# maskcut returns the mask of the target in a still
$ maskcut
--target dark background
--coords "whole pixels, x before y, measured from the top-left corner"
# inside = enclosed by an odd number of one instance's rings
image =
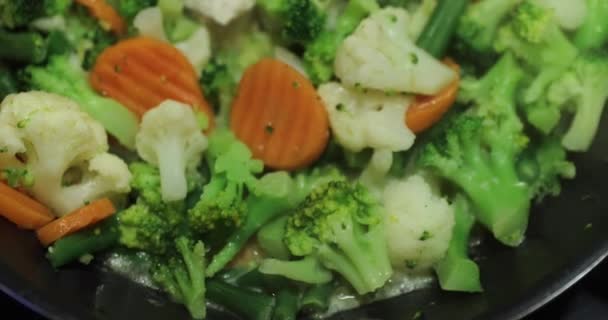
[[[608,261],[601,264],[582,280],[556,299],[524,320],[541,320],[545,319],[558,320],[593,320],[608,319],[608,280]],[[12,319],[44,319],[32,313],[4,294],[0,293],[0,308],[3,314]]]

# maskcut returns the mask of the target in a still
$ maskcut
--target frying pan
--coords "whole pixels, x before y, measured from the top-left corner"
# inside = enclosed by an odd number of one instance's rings
[[[608,219],[604,217],[608,212],[608,125],[601,128],[590,152],[571,156],[577,165],[577,179],[564,182],[562,194],[556,198],[549,198],[533,209],[526,241],[517,249],[501,246],[489,238],[484,240],[475,254],[480,265],[485,292],[481,294],[444,293],[435,286],[338,314],[331,319],[409,319],[451,320],[458,319],[508,320],[522,318],[558,295],[586,274],[608,254]],[[0,220],[0,289],[34,311],[48,318],[65,320],[70,319],[129,319],[187,319],[188,315],[184,308],[166,300],[162,294],[142,287],[106,270],[75,265],[56,271],[45,260],[44,251],[31,232],[19,230],[5,220]],[[210,309],[208,319],[237,319],[228,313]],[[604,114],[602,124],[608,124],[608,114]]]

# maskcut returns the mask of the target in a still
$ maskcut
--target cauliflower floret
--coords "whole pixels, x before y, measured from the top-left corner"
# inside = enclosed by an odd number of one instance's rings
[[[159,7],[150,7],[140,11],[135,17],[133,21],[133,24],[135,28],[140,35],[146,36],[160,40],[164,41],[168,41],[167,37],[165,32],[163,19],[162,12]]]
[[[587,15],[587,0],[581,0],[567,1],[561,0],[538,0],[539,4],[554,10],[556,20],[563,29],[571,31],[576,29],[583,24]]]
[[[164,201],[175,201],[185,199],[187,192],[186,171],[195,169],[200,163],[202,155],[208,144],[207,138],[203,135],[195,113],[190,106],[171,100],[166,100],[143,116],[140,130],[136,137],[136,148],[140,157],[151,164],[159,167],[161,179],[161,192]]]
[[[96,168],[98,160],[113,157],[107,154],[108,146],[106,133],[103,127],[86,113],[73,101],[58,95],[37,91],[8,95],[0,106],[0,149],[6,149],[0,164],[3,168],[17,162],[27,168],[34,178],[33,184],[28,190],[40,201],[50,207],[57,215],[62,216],[82,206],[87,202],[104,196],[129,192],[130,173],[122,160],[115,158],[100,170],[93,169],[83,173],[83,177],[66,186],[64,179],[67,171],[73,168]],[[107,177],[120,177],[120,179],[111,179]]]
[[[386,213],[385,219],[386,233],[391,262],[395,268],[407,268],[411,270],[422,270],[430,268],[445,255],[451,239],[453,226],[455,222],[453,209],[446,200],[437,195],[432,189],[430,184],[420,175],[414,175],[402,180],[397,180],[389,182],[384,192],[383,201]]]
[[[175,47],[183,53],[194,67],[199,76],[211,57],[211,40],[207,28],[200,26],[188,39],[181,42],[176,43]]]
[[[455,72],[415,45],[408,35],[408,27],[410,23],[409,13],[403,9],[388,7],[373,14],[359,25],[355,32],[346,39],[337,51],[335,63],[335,72],[345,85],[358,86],[390,92],[406,92],[429,95],[435,94],[452,82],[458,76]]]
[[[255,4],[255,0],[226,0],[222,1],[214,0],[185,0],[185,7],[204,16],[212,19],[221,25],[226,25],[233,20],[248,11],[252,9]]]
[[[411,98],[403,95],[391,95],[376,91],[364,91],[345,87],[337,83],[328,83],[319,87],[318,92],[328,112],[332,131],[339,144],[348,150],[355,152],[361,151],[365,148],[384,149],[392,151],[401,151],[409,149],[413,144],[415,136],[406,126],[404,122],[406,109],[411,103]]]

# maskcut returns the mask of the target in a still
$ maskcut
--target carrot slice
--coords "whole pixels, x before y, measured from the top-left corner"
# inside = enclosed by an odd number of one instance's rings
[[[443,62],[458,73],[458,78],[436,95],[434,96],[427,96],[419,95],[413,103],[407,110],[405,119],[407,127],[415,133],[421,132],[429,128],[439,121],[454,103],[457,97],[460,81],[460,67],[452,60],[448,58]]]
[[[91,86],[103,95],[108,96],[120,102],[140,117],[150,109],[155,107],[165,100],[170,99],[188,104],[203,112],[208,116],[211,128],[213,124],[213,113],[211,108],[204,98],[194,68],[184,55],[176,48],[169,44],[162,41],[147,37],[138,37],[122,41],[115,45],[104,50],[98,58],[91,72],[90,79]]]
[[[125,34],[127,29],[127,25],[125,22],[115,9],[104,0],[75,0],[75,2],[87,8],[92,16],[96,17],[99,20],[104,24],[106,24],[108,28],[116,34],[121,35]]]
[[[249,146],[255,158],[261,159],[269,168],[291,170],[301,168],[310,164],[319,157],[327,145],[329,136],[329,122],[327,113],[311,82],[297,71],[285,63],[274,59],[266,58],[247,69],[240,82],[237,96],[232,106],[231,117],[231,128],[237,137]]]
[[[45,246],[47,246],[60,239],[68,235],[95,224],[100,221],[110,216],[116,212],[116,210],[110,200],[106,198],[98,200],[96,200],[85,206],[48,224],[37,230],[37,235],[40,242]]]
[[[37,229],[49,223],[55,218],[49,209],[26,195],[10,187],[4,183],[0,181],[0,215],[4,217],[24,229]]]

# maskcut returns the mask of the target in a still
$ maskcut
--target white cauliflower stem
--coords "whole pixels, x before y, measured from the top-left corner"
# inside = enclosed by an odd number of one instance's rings
[[[337,52],[335,63],[335,72],[345,85],[358,86],[390,92],[404,92],[431,95],[435,94],[452,82],[458,76],[455,72],[415,45],[408,35],[408,27],[410,23],[409,13],[403,9],[389,7],[376,12],[362,22],[351,36],[347,37]]]
[[[175,201],[185,199],[187,192],[186,170],[196,169],[201,160],[202,154],[207,147],[207,139],[203,134],[196,119],[195,112],[187,105],[168,99],[155,108],[147,112],[143,117],[140,130],[136,137],[136,148],[140,157],[146,161],[159,167],[161,178],[161,192],[164,201]]]
[[[445,199],[434,193],[428,182],[420,175],[415,175],[402,180],[393,181],[389,182],[384,192],[383,200],[386,213],[385,221],[388,246],[391,263],[397,268],[406,268],[412,270],[422,270],[430,268],[445,255],[451,239],[453,226],[455,222],[453,209]]]
[[[7,150],[0,159],[0,167],[4,168],[17,164],[26,167],[34,177],[34,184],[28,189],[37,199],[51,208],[57,215],[62,216],[82,206],[87,202],[107,195],[126,193],[130,191],[129,183],[131,176],[125,163],[121,160],[107,153],[108,146],[106,133],[101,125],[80,109],[79,105],[65,97],[43,92],[34,91],[7,96],[0,106],[0,147]],[[64,180],[66,173],[73,168],[80,172],[79,178],[66,184]]]
[[[413,144],[415,136],[406,126],[404,121],[407,108],[411,101],[409,97],[401,95],[389,95],[382,92],[374,91],[363,92],[362,90],[347,88],[337,83],[326,83],[317,90],[328,112],[332,131],[339,144],[348,150],[355,152],[361,151],[365,148],[384,149],[392,151],[400,151],[409,149]]]

